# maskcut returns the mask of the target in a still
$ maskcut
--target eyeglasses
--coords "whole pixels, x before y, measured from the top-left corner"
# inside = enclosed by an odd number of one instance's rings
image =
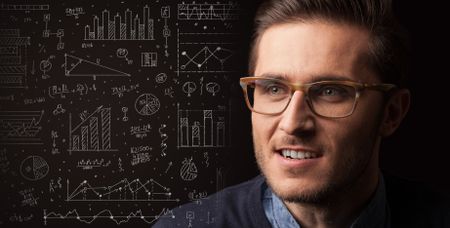
[[[245,77],[240,79],[240,84],[243,90],[248,108],[254,112],[267,115],[277,115],[282,113],[287,107],[295,91],[299,90],[305,93],[305,98],[309,107],[313,113],[319,116],[329,118],[341,118],[350,116],[355,109],[359,97],[363,90],[368,89],[386,92],[396,87],[394,84],[367,84],[350,81],[322,81],[304,84],[298,84],[290,83],[284,80],[261,77]]]

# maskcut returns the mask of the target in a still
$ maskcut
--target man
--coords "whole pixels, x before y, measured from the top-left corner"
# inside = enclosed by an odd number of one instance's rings
[[[255,156],[262,175],[245,183],[225,189],[198,204],[188,204],[174,210],[175,218],[161,218],[155,227],[365,227],[450,227],[450,211],[447,202],[416,184],[383,175],[378,168],[380,143],[383,138],[392,134],[398,127],[408,111],[410,100],[410,92],[402,86],[406,75],[408,50],[399,27],[392,13],[391,2],[387,0],[275,0],[264,2],[256,14],[256,28],[250,60],[250,77],[241,78],[240,82],[245,94],[247,106],[252,110],[252,127]]]

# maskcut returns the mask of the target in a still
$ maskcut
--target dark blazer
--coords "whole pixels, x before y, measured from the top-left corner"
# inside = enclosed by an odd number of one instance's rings
[[[262,186],[266,180],[261,176],[257,176],[251,180],[238,185],[229,187],[203,200],[183,205],[174,209],[169,213],[162,215],[153,227],[158,228],[163,227],[167,228],[176,227],[221,227],[270,228],[271,226],[265,215],[262,203]],[[386,188],[386,196],[389,208],[391,221],[391,227],[403,227],[450,228],[450,202],[449,198],[427,188],[423,184],[383,174]]]

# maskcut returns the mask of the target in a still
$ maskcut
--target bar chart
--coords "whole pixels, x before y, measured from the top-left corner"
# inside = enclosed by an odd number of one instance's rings
[[[137,13],[133,18],[133,13],[130,9],[126,9],[125,14],[125,19],[118,13],[111,19],[110,11],[106,10],[103,10],[101,20],[97,15],[93,16],[92,25],[85,25],[84,40],[154,40],[154,21],[150,17],[150,9],[147,4],[143,9],[143,15],[142,20]]]
[[[72,126],[72,118],[70,114],[70,151],[112,151],[111,144],[111,108],[104,108],[100,105],[94,112],[89,115],[80,114],[81,122],[73,128]]]
[[[186,110],[178,109],[178,147],[185,148],[210,147],[225,147],[227,140],[227,131],[226,126],[227,112],[224,110]]]

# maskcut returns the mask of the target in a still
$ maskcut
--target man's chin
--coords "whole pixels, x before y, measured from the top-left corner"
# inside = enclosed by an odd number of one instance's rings
[[[332,193],[331,187],[323,186],[315,186],[311,184],[306,184],[304,183],[300,184],[281,182],[271,184],[268,180],[268,184],[276,195],[285,202],[298,203],[318,204],[319,203],[326,202],[329,198]]]

